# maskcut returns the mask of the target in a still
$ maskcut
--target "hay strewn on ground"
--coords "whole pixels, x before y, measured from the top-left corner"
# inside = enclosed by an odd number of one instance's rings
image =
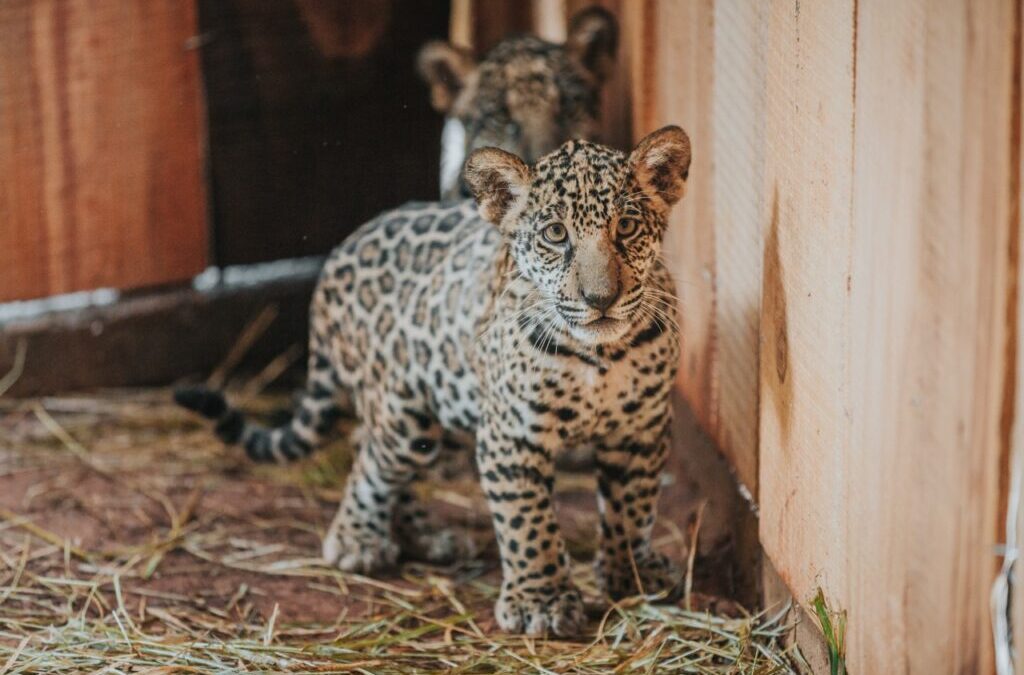
[[[787,629],[780,612],[750,617],[729,603],[693,593],[678,607],[655,606],[638,599],[609,607],[599,599],[587,564],[577,564],[578,583],[592,603],[590,634],[578,641],[534,639],[505,635],[495,629],[491,612],[499,578],[492,547],[479,560],[444,569],[408,564],[389,578],[371,579],[327,569],[316,559],[319,537],[330,518],[346,466],[346,448],[341,442],[296,468],[257,467],[217,444],[207,429],[170,405],[168,391],[150,390],[0,404],[0,673],[142,672],[587,673],[794,673],[796,659],[778,644]],[[474,529],[483,545],[491,539],[485,505],[469,478],[434,488],[431,497],[442,515]],[[591,508],[574,508],[572,494],[589,503],[590,479],[559,480],[567,505],[560,517],[577,559],[589,556],[594,524]],[[664,526],[660,544],[684,556],[687,535]],[[262,396],[249,399],[249,409],[269,411],[287,401]]]

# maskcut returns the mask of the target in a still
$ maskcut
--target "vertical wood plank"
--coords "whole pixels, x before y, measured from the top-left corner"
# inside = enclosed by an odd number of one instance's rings
[[[717,405],[715,293],[716,279],[716,237],[714,203],[715,168],[713,161],[715,154],[713,106],[714,22],[714,1],[708,0],[682,3],[660,0],[645,22],[643,44],[655,48],[651,54],[644,54],[640,67],[633,71],[639,86],[639,108],[634,115],[634,133],[639,137],[666,124],[679,124],[689,133],[693,150],[693,157],[686,197],[673,211],[663,249],[665,257],[675,276],[680,308],[682,347],[678,384],[698,419],[707,427]]]
[[[1012,2],[975,3],[922,0],[894,5],[837,2],[774,8],[770,29],[767,86],[766,194],[772,206],[765,246],[761,373],[761,535],[766,551],[798,599],[806,602],[820,585],[832,603],[849,611],[848,660],[851,672],[992,672],[988,603],[1002,503],[999,474],[1008,444],[1002,416],[1012,389],[1005,380],[1012,337],[1007,306],[1016,254],[1010,235],[1015,190],[1013,117],[1015,8]]]
[[[845,481],[849,448],[845,432],[848,422],[846,388],[849,321],[847,310],[853,151],[854,5],[846,0],[773,3],[768,18],[769,35],[766,53],[765,194],[768,216],[764,244],[760,371],[760,532],[762,544],[784,581],[800,601],[807,601],[816,586],[823,585],[831,600],[848,607],[846,561],[855,551],[847,536],[844,514],[850,499]],[[858,668],[855,672],[886,672]]]
[[[18,299],[104,286],[133,287],[185,279],[204,268],[206,256],[206,212],[202,152],[202,107],[197,56],[188,43],[197,33],[193,2],[126,0],[12,0],[0,6],[0,300]]]
[[[449,23],[449,39],[451,43],[459,47],[472,50],[475,38],[473,29],[474,7],[474,0],[451,0],[451,7]]]
[[[715,344],[713,370],[715,396],[706,422],[710,432],[736,471],[736,476],[755,500],[758,493],[758,446],[759,334],[762,273],[763,223],[768,220],[764,196],[765,130],[765,53],[767,38],[768,4],[740,0],[716,0],[714,9],[713,102],[712,110],[714,167],[713,194],[714,209],[712,221],[704,225],[714,230],[715,248],[714,298]]]
[[[1012,183],[1014,8],[1012,1],[979,3],[930,1],[889,6],[862,5],[858,21],[857,91],[850,316],[850,442],[847,482],[851,498],[846,505],[847,535],[859,548],[873,553],[850,558],[849,605],[866,618],[851,625],[851,667],[870,670],[887,666],[910,672],[991,672],[993,663],[988,591],[995,575],[1001,504],[999,468],[1009,441],[1002,438],[1001,417],[1006,393],[1011,206],[1016,197]],[[914,649],[926,639],[936,642],[933,650]]]
[[[543,39],[556,43],[562,43],[566,41],[568,19],[567,0],[532,0],[533,27],[536,34]]]
[[[621,150],[629,150],[634,142],[632,122],[635,84],[632,69],[640,60],[639,37],[639,27],[651,6],[650,0],[636,0],[629,2],[622,0],[566,0],[567,24],[576,13],[592,6],[599,6],[609,11],[617,19],[619,32],[619,44],[613,69],[602,90],[599,141]]]
[[[911,620],[943,623],[933,635],[947,635],[952,627],[951,588],[932,594],[930,616],[913,617],[913,607],[923,600],[908,568],[919,557],[940,554],[945,562],[956,560],[956,551],[936,549],[948,542],[917,513],[918,527],[913,527],[915,503],[930,490],[916,490],[913,472],[920,461],[917,448],[935,446],[963,419],[948,418],[926,438],[926,428],[917,428],[927,410],[903,404],[934,396],[941,384],[926,364],[955,343],[943,338],[944,326],[915,325],[914,300],[935,298],[948,267],[942,240],[960,216],[954,211],[939,220],[939,236],[927,232],[933,223],[921,224],[923,197],[933,187],[926,184],[925,148],[928,144],[924,103],[927,89],[925,8],[923,1],[886,8],[863,5],[858,15],[855,155],[850,257],[848,407],[851,422],[834,431],[849,436],[846,473],[834,479],[847,483],[847,494],[860,496],[844,504],[849,544],[872,554],[848,559],[848,589],[837,592],[855,619],[850,624],[850,660],[863,668],[887,663],[901,672],[938,672],[910,669]],[[917,467],[924,483],[943,482],[952,464],[937,457]],[[941,163],[952,168],[961,164],[945,153],[957,151],[961,138],[953,124],[950,143],[936,149]],[[945,574],[948,563],[939,565],[935,557],[932,570],[921,566],[923,590],[936,583],[934,568]],[[942,212],[955,205],[955,191],[937,190]],[[941,322],[927,302],[921,315],[924,324]],[[945,47],[951,59],[961,59],[962,45],[955,41]],[[949,65],[947,85],[960,78],[964,69]],[[920,267],[920,255],[936,257],[928,267]],[[937,645],[926,658],[934,659],[945,647]],[[916,418],[913,424],[901,420],[907,413]],[[939,110],[948,109],[948,101],[940,101]],[[955,189],[956,171],[948,172],[953,182]],[[903,600],[893,604],[894,592]]]

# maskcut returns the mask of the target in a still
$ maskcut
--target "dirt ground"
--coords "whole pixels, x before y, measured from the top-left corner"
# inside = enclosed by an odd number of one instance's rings
[[[138,646],[138,640],[177,635],[181,640],[248,639],[264,646],[319,643],[345,645],[361,631],[403,640],[404,631],[431,626],[450,642],[454,631],[484,637],[497,633],[490,610],[500,575],[487,508],[471,474],[421,487],[433,510],[474,533],[481,555],[446,569],[409,563],[380,578],[371,579],[330,570],[318,562],[319,540],[331,518],[348,465],[349,447],[343,438],[305,462],[287,467],[253,465],[239,450],[222,447],[203,424],[171,405],[169,390],[100,392],[95,394],[0,403],[0,646],[0,672],[29,664],[28,672],[87,671],[120,653],[126,673],[162,665],[159,649]],[[601,633],[609,619],[609,606],[598,595],[585,562],[592,556],[596,529],[593,476],[560,473],[556,487],[559,518],[577,566],[577,579],[592,611],[591,631]],[[692,591],[680,604],[681,611],[750,619],[728,596],[734,582],[729,545],[708,541],[690,561]],[[703,498],[693,481],[668,478],[665,485],[657,533],[657,545],[686,566]],[[249,410],[268,414],[287,405],[287,396],[257,396],[244,403]],[[134,649],[106,650],[91,635],[103,627]],[[49,628],[74,624],[86,633],[74,638],[69,630],[36,640]],[[65,649],[64,670],[46,670],[46,659]],[[226,657],[219,652],[211,663],[188,666],[205,672]],[[239,660],[238,670],[258,669],[259,661]],[[674,459],[668,476],[682,476],[681,459]]]

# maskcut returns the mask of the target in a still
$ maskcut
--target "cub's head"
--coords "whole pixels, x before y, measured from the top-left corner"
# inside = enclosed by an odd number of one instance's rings
[[[544,309],[556,316],[576,339],[596,345],[620,339],[658,303],[660,291],[649,286],[648,275],[658,257],[670,207],[683,196],[691,158],[690,141],[680,127],[667,126],[645,137],[629,155],[587,141],[570,141],[530,167],[518,157],[501,149],[487,148],[475,151],[466,162],[465,178],[476,197],[481,215],[499,228],[508,241],[519,273],[534,285],[544,300]]]
[[[468,195],[459,179],[465,157],[476,148],[497,147],[513,153],[532,163],[570,138],[592,139],[597,128],[600,87],[611,70],[617,43],[617,25],[613,16],[603,9],[595,7],[581,11],[572,18],[566,43],[555,44],[530,36],[510,38],[497,45],[478,64],[469,53],[444,42],[432,42],[424,46],[418,57],[418,69],[430,87],[433,106],[447,117],[442,139],[441,190],[443,200]]]

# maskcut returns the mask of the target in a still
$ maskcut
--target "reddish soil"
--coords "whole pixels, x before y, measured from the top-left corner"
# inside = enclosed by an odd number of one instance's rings
[[[167,404],[166,391],[150,391],[42,401],[16,403],[0,409],[0,596],[26,560],[19,588],[40,577],[103,579],[100,589],[107,605],[115,603],[112,565],[120,569],[126,611],[140,620],[185,621],[193,629],[215,619],[262,626],[278,607],[278,624],[333,623],[340,615],[373,614],[377,603],[397,589],[416,587],[427,574],[448,577],[463,585],[476,577],[495,584],[499,573],[486,508],[470,477],[447,483],[431,495],[432,507],[446,519],[471,528],[482,548],[481,558],[447,570],[409,564],[382,578],[383,588],[365,582],[346,587],[331,577],[279,575],[271,567],[274,562],[318,557],[319,537],[332,516],[347,448],[339,442],[306,465],[286,468],[253,466],[236,450],[222,448],[205,428]],[[559,476],[558,494],[559,516],[576,560],[587,559],[592,550],[596,525],[592,479],[582,474]],[[662,549],[685,563],[687,530],[702,497],[698,480],[671,480],[663,493],[657,537]],[[733,583],[727,545],[712,513],[707,513],[694,579],[694,589],[716,596],[728,593]],[[46,609],[14,593],[5,608],[45,622]],[[79,611],[91,603],[84,593],[62,596]],[[669,476],[685,473],[686,457],[674,457]],[[54,604],[53,621],[62,621],[65,609]],[[160,617],[160,608],[174,608],[173,618]]]

